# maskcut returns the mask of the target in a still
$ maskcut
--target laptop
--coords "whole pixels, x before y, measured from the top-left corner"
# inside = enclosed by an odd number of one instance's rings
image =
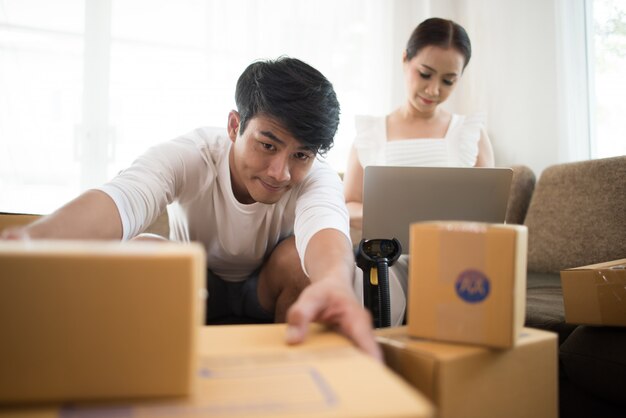
[[[366,239],[399,239],[404,254],[409,252],[409,228],[411,223],[420,221],[451,220],[499,223],[504,223],[513,171],[509,168],[422,167],[367,166],[364,171],[363,208],[363,227],[362,236]]]

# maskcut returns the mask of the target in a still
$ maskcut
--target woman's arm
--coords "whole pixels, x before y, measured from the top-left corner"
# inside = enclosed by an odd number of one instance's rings
[[[343,178],[345,200],[350,216],[350,227],[358,229],[362,229],[362,220],[363,168],[359,162],[355,146],[353,144],[349,156],[346,171]]]
[[[495,165],[494,155],[491,143],[485,129],[481,127],[481,135],[478,144],[478,154],[476,162],[474,167],[494,167]]]

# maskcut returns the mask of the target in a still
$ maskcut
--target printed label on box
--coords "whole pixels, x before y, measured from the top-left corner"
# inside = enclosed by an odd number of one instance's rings
[[[473,269],[468,269],[460,273],[455,284],[455,289],[458,296],[467,303],[479,303],[483,301],[488,297],[490,289],[490,282],[487,276],[481,271]]]

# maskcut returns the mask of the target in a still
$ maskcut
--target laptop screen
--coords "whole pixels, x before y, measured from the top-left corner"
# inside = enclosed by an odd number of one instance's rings
[[[509,168],[413,167],[367,166],[364,171],[363,208],[363,239],[388,239],[397,238],[402,246],[403,253],[409,253],[409,228],[411,223],[421,221],[443,221],[448,220],[504,223],[513,171]]]

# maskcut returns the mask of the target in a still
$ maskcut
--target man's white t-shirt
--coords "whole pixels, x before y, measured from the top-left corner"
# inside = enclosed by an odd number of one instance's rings
[[[232,143],[225,130],[217,128],[200,128],[185,135],[151,148],[110,182],[99,188],[113,199],[120,213],[123,229],[123,239],[133,238],[153,223],[167,206],[170,222],[170,239],[183,242],[196,241],[203,243],[207,252],[207,265],[210,270],[227,281],[243,281],[259,268],[281,240],[295,234],[297,249],[303,266],[304,255],[310,238],[318,231],[329,228],[340,230],[349,238],[349,216],[345,205],[341,181],[336,171],[323,161],[315,160],[310,171],[301,184],[293,187],[275,204],[242,204],[235,198],[232,188],[228,155]]]

